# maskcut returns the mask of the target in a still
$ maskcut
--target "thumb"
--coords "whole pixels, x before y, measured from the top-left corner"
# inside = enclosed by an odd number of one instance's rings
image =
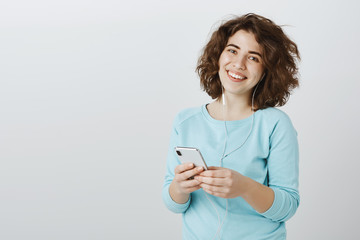
[[[221,167],[211,166],[207,168],[210,170],[219,170],[224,168]]]

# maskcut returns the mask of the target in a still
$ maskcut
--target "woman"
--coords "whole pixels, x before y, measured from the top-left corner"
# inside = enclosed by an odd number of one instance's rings
[[[163,199],[167,207],[174,212],[183,214],[183,239],[286,239],[285,221],[293,216],[299,204],[298,183],[298,151],[297,134],[287,114],[273,107],[285,105],[292,89],[298,86],[296,61],[300,58],[296,44],[285,35],[281,28],[268,19],[255,14],[247,14],[228,21],[221,25],[213,34],[199,59],[197,69],[202,87],[215,101],[201,107],[183,110],[175,117],[167,160],[167,169],[163,191]],[[175,146],[194,147],[200,150],[210,169],[206,170],[189,163],[181,164],[174,150]]]

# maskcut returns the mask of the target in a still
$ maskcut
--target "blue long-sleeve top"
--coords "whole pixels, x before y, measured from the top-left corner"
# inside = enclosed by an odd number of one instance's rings
[[[228,135],[225,153],[229,153],[243,143],[247,137],[253,120],[252,131],[244,145],[239,149],[232,153],[223,160],[223,167],[232,169],[260,183],[270,187],[275,192],[275,197],[271,207],[265,213],[260,213],[255,210],[241,197],[228,199],[228,211],[220,233],[222,239],[286,239],[285,221],[294,215],[299,205],[298,180],[299,172],[298,164],[299,158],[297,133],[287,115],[279,109],[272,108],[255,111],[254,116],[239,120],[226,122]],[[200,150],[208,166],[219,166],[224,147],[224,141],[226,135],[223,121],[216,120],[210,116],[205,105],[201,107],[192,108],[181,111],[174,120],[168,152],[166,174],[162,194],[163,200],[168,209],[176,213],[182,213],[183,225],[183,239],[213,239],[219,226],[218,216],[222,222],[224,218],[226,206],[226,199],[213,196],[206,193],[201,189],[191,193],[188,201],[183,204],[175,203],[169,194],[169,186],[174,177],[174,169],[180,162],[174,150],[175,146],[194,147]],[[207,194],[211,201],[204,195]]]

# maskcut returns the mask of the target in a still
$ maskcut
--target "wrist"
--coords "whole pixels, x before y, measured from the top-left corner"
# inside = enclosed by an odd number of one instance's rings
[[[177,184],[174,181],[170,184],[169,189],[169,193],[172,200],[179,204],[183,204],[187,202],[189,199],[190,194],[188,193],[184,193]]]
[[[250,194],[251,196],[251,191],[253,187],[252,185],[252,181],[254,181],[250,178],[245,176],[242,176],[243,178],[241,182],[242,187],[240,189],[240,197],[244,198],[244,199],[249,197]]]
[[[241,197],[253,207],[257,212],[262,213],[266,211],[270,208],[273,203],[274,199],[274,194],[273,190],[269,187],[259,183],[256,181],[250,178],[246,177],[246,180],[244,180],[244,188]]]

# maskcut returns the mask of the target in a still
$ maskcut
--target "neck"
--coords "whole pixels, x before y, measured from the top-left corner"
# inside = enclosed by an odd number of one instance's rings
[[[251,110],[251,103],[250,96],[239,96],[232,94],[226,94],[226,92],[224,98],[225,96],[226,107],[229,111],[236,112],[240,113],[244,111],[248,111],[250,107]],[[219,99],[222,105],[222,99]]]
[[[222,98],[220,98],[214,102],[214,110],[216,109],[217,114],[219,118],[223,120],[224,116],[225,116],[225,120],[229,121],[236,120],[240,120],[248,117],[252,115],[253,113],[251,109],[251,101],[249,97],[250,96],[238,96],[231,94],[225,94],[225,100],[226,104],[224,107],[223,104]],[[222,113],[224,111],[225,115],[221,114],[222,118],[221,116],[220,118],[220,113]]]

